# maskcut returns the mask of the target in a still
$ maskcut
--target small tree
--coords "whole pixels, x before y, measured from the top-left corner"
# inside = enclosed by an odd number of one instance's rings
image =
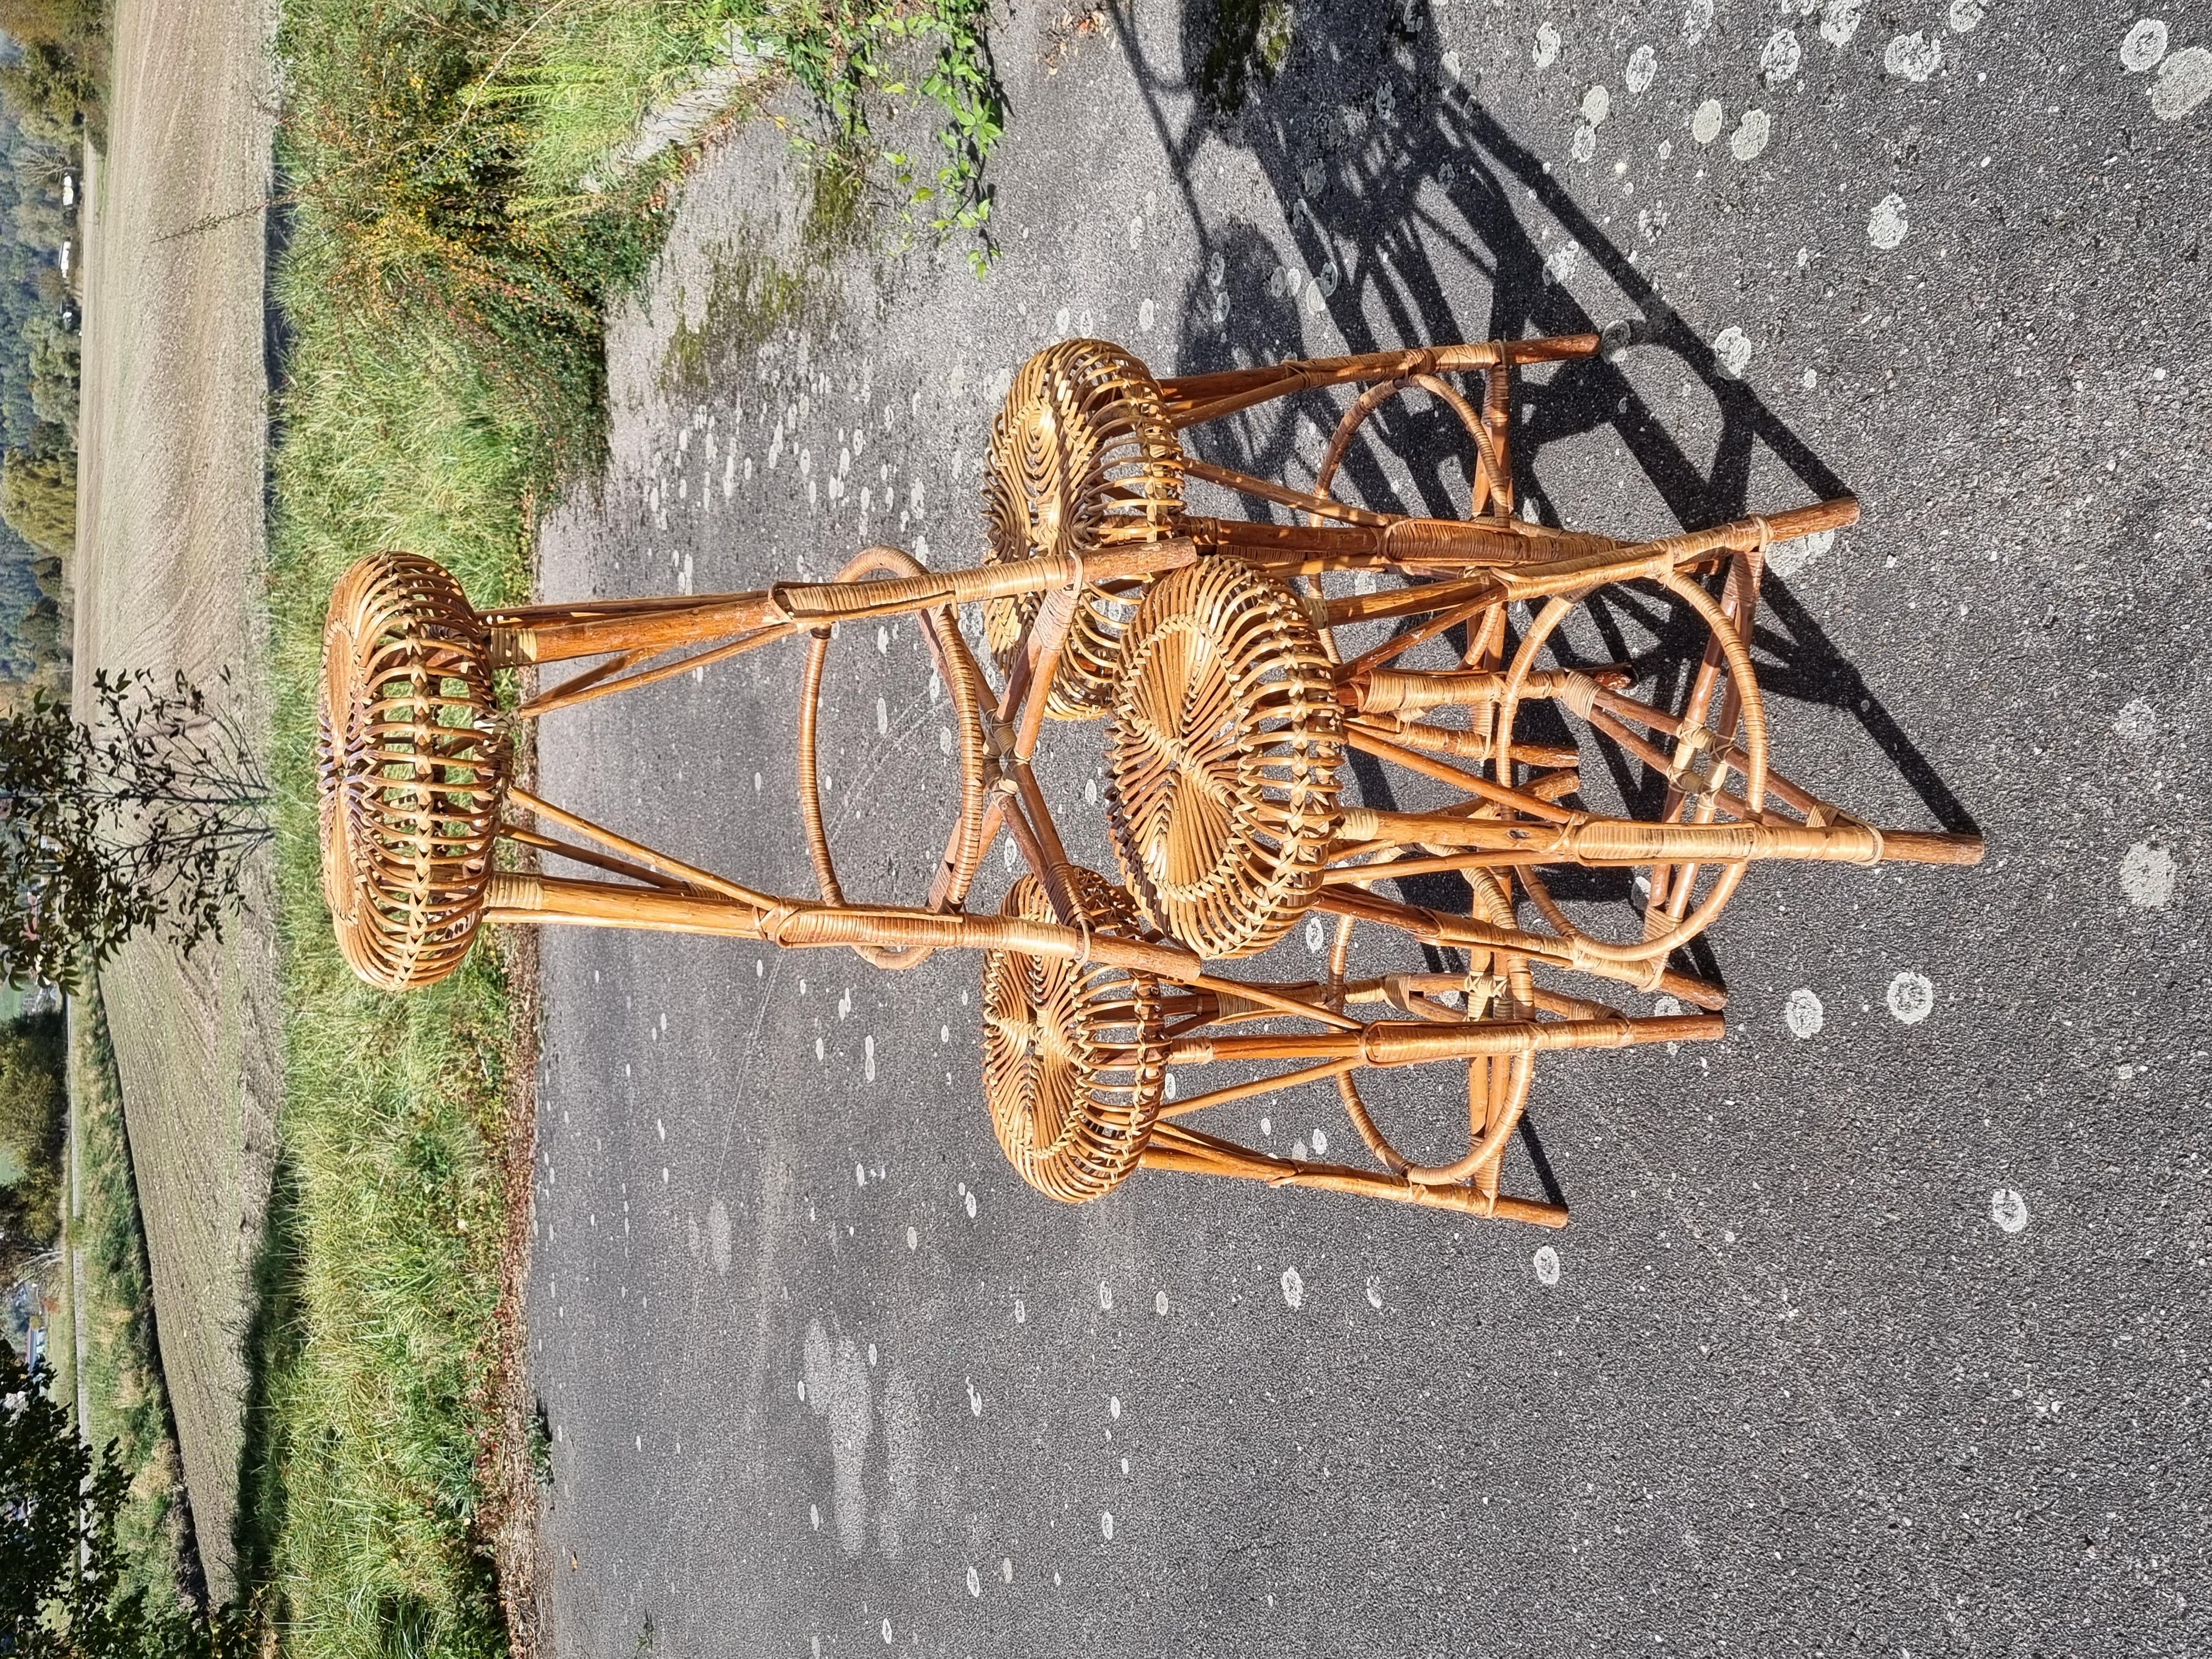
[[[224,919],[241,908],[244,858],[269,838],[267,786],[240,729],[228,714],[210,714],[203,693],[179,673],[171,691],[157,690],[149,674],[96,675],[96,725],[78,723],[67,708],[41,694],[22,712],[0,719],[0,974],[15,985],[46,981],[75,991],[136,932],[161,931],[186,953],[221,933]]]
[[[64,1409],[50,1395],[51,1376],[44,1363],[27,1368],[8,1343],[0,1342],[0,1653],[36,1659],[202,1659],[246,1650],[245,1621],[228,1609],[210,1623],[196,1617],[179,1600],[149,1600],[144,1589],[125,1589],[125,1561],[115,1524],[129,1487],[129,1475],[115,1461],[113,1443],[98,1457],[80,1440]]]
[[[18,1171],[0,1190],[0,1231],[42,1248],[54,1243],[59,1225],[66,1103],[65,1023],[58,1012],[25,1015],[0,1027],[0,1158]]]
[[[76,532],[76,456],[65,451],[40,454],[17,449],[0,459],[0,519],[40,552],[64,562],[73,553]]]

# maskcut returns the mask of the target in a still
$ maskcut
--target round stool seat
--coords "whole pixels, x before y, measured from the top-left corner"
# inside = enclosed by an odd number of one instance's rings
[[[1060,343],[1034,356],[1016,376],[993,428],[983,485],[989,562],[998,563],[1151,543],[1173,538],[1182,507],[1182,451],[1155,380],[1143,363],[1120,346],[1081,338]],[[1119,635],[1132,609],[1131,595],[1093,586],[1077,611],[1046,709],[1057,719],[1086,719],[1103,713],[1110,696]],[[990,600],[986,611],[986,640],[1004,671],[1043,600],[1036,593]]]
[[[1339,799],[1343,725],[1327,653],[1311,622],[1288,591],[1235,559],[1218,556],[1175,571],[1149,589],[1125,637],[1107,736],[1109,829],[1119,865],[1148,921],[1210,960],[1256,953],[1280,939],[1321,893],[1322,872],[1341,821]]]
[[[1112,1190],[1136,1168],[1156,1121],[1164,1083],[1165,1060],[1160,986],[1150,975],[1105,966],[994,950],[987,953],[983,973],[982,1086],[1001,1149],[1028,1185],[1061,1202],[1086,1202]],[[1095,872],[1079,869],[1077,897],[1093,928],[1135,933],[1136,913],[1127,895]],[[1024,876],[1009,890],[1000,914],[1032,921],[1057,920],[1044,889],[1034,876]]]
[[[438,564],[414,555],[386,551],[357,562],[336,587],[326,621],[318,722],[318,786],[323,888],[343,956],[364,980],[395,991],[428,985],[451,974],[468,951],[482,919],[511,757],[498,724],[486,635],[459,583]]]

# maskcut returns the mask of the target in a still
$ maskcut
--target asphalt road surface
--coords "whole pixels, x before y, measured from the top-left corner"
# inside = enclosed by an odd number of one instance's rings
[[[732,140],[694,179],[654,291],[616,331],[614,444],[602,484],[547,527],[546,595],[748,588],[892,540],[945,567],[979,555],[978,469],[990,415],[1017,365],[1062,334],[1120,339],[1166,373],[1352,349],[1649,324],[1627,356],[1529,377],[1518,482],[1550,520],[1649,533],[1853,491],[1866,517],[1828,544],[1781,549],[1757,641],[1782,766],[1879,823],[1983,831],[1982,868],[1759,868],[1708,940],[1732,994],[1724,1042],[1547,1060],[1507,1183],[1573,1206],[1565,1233],[1152,1172],[1080,1209],[1032,1194],[999,1156],[977,1091],[977,963],[946,956],[900,975],[835,954],[611,933],[550,939],[531,1347],[555,1440],[547,1534],[557,1650],[595,1654],[2201,1653],[2212,1649],[2207,1311],[2206,606],[2212,345],[2212,11],[2175,5],[2154,26],[2109,0],[1300,5],[1281,70],[1237,80],[1208,7],[1146,1],[1081,20],[1023,6],[994,40],[1013,114],[994,178],[997,268],[876,242],[808,276],[792,156],[765,125]],[[811,892],[791,792],[795,647],[562,716],[544,734],[552,796],[761,885]],[[949,821],[950,778],[924,655],[911,628],[838,638],[823,763],[848,891],[918,896]],[[1465,484],[1433,415],[1411,399],[1349,483],[1370,503],[1455,512]],[[1211,459],[1310,481],[1328,410],[1318,399],[1206,434]],[[1097,811],[1097,727],[1051,729],[1047,773],[1079,858],[1110,870]],[[1230,1109],[1224,1125],[1280,1151],[1352,1139],[1333,1095],[1316,1088]],[[1382,1111],[1443,1146],[1456,1103],[1436,1081],[1377,1091]],[[1666,617],[1623,616],[1632,651],[1665,640]]]

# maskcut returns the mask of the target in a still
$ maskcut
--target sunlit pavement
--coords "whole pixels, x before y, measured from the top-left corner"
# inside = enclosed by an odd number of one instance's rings
[[[1876,823],[1983,830],[1982,869],[1759,868],[1709,940],[1733,995],[1723,1043],[1548,1060],[1507,1182],[1539,1192],[1536,1149],[1575,1218],[1562,1235],[1147,1172],[1103,1202],[1066,1210],[1024,1188],[998,1154],[977,1091],[976,963],[945,957],[894,976],[847,955],[583,932],[550,938],[532,1331],[536,1375],[556,1436],[547,1537],[560,1652],[1006,1655],[2203,1651],[2207,1008],[2203,943],[2208,226],[2212,218],[2212,19],[2093,3],[1741,4],[1301,6],[1288,62],[1229,125],[1200,117],[1187,82],[1206,29],[1151,0],[1080,32],[1027,8],[995,41],[1013,115],[993,174],[1002,258],[981,283],[960,256],[850,257],[817,310],[749,347],[732,309],[733,248],[791,246],[791,159],[771,131],[741,137],[696,178],[656,290],[617,330],[614,441],[602,489],[560,510],[545,535],[547,596],[753,587],[890,540],[945,567],[978,556],[977,471],[992,410],[1022,360],[1065,334],[1120,339],[1166,374],[1285,355],[1650,323],[1626,358],[1533,377],[1523,402],[1522,492],[1555,522],[1648,533],[1852,491],[1866,517],[1829,544],[1779,549],[1758,643],[1782,766]],[[811,893],[790,789],[796,647],[556,719],[542,750],[552,797],[761,885]],[[951,817],[943,726],[913,630],[846,630],[833,649],[823,764],[848,892],[918,896]],[[1370,502],[1462,511],[1463,477],[1425,406],[1387,429],[1413,465],[1368,459],[1351,476]],[[1052,729],[1047,773],[1078,857],[1104,870],[1094,726]],[[1209,458],[1309,483],[1322,431],[1298,412],[1211,432]],[[1351,1135],[1329,1091],[1231,1108],[1232,1127],[1280,1151]],[[1392,1121],[1449,1135],[1455,1103],[1437,1085],[1377,1091]]]

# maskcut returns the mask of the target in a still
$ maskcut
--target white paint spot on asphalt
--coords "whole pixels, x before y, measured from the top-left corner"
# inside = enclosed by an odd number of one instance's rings
[[[1548,1288],[1558,1285],[1560,1275],[1560,1259],[1556,1248],[1547,1244],[1539,1248],[1534,1254],[1532,1263],[1535,1276],[1540,1284]]]
[[[1884,197],[1871,211],[1867,229],[1868,239],[1875,248],[1886,251],[1896,248],[1905,240],[1909,229],[1905,202],[1898,194],[1892,193]]]
[[[1783,85],[1796,75],[1802,62],[1802,46],[1794,30],[1785,27],[1776,30],[1769,38],[1761,52],[1759,64],[1762,75],[1769,87]]]
[[[1272,1138],[1272,1119],[1264,1115],[1261,1121],[1261,1131],[1263,1138]]]
[[[975,1193],[971,1190],[964,1194],[963,1201],[966,1212],[970,1219],[974,1219],[977,1212],[977,1200]]]
[[[1994,1190],[1990,1200],[1990,1214],[1992,1223],[2008,1235],[2015,1235],[2025,1230],[2029,1219],[2028,1206],[2023,1194],[2015,1189],[2005,1188]]]
[[[1739,162],[1748,162],[1762,154],[1768,145],[1771,134],[1771,118],[1764,109],[1753,108],[1746,111],[1729,141],[1730,152]]]
[[[1907,1025],[1917,1024],[1925,1020],[1932,1012],[1935,1005],[1935,994],[1931,981],[1923,975],[1910,969],[1899,972],[1887,988],[1886,1000],[1890,1012],[1898,1021]]]
[[[1711,144],[1721,132],[1724,119],[1724,112],[1719,100],[1709,99],[1700,104],[1691,117],[1690,131],[1694,140],[1700,144]]]
[[[1370,1308],[1379,1311],[1384,1304],[1378,1276],[1369,1275],[1365,1283],[1365,1296]]]
[[[2179,120],[2212,97],[2212,50],[2196,45],[2170,55],[2159,65],[2159,78],[2149,92],[2149,99],[2154,113],[2163,120]]]
[[[881,696],[875,701],[877,729],[879,736],[888,735],[888,714],[886,700]]]
[[[968,1589],[971,1597],[979,1598],[981,1594],[981,1581],[977,1570],[972,1565],[967,1569],[966,1578]]]
[[[1768,550],[1765,566],[1769,571],[1786,580],[1796,576],[1826,556],[1833,546],[1836,532],[1832,530],[1822,530],[1806,536],[1772,544]]]
[[[1577,125],[1571,141],[1570,150],[1571,159],[1577,163],[1587,163],[1594,156],[1595,147],[1595,132],[1594,127],[1586,122]],[[1571,243],[1559,252],[1578,257],[1579,251]],[[1547,262],[1547,275],[1553,275],[1551,260]],[[1571,262],[1567,268],[1571,272],[1572,266]]]
[[[1821,9],[1820,33],[1825,41],[1839,47],[1849,44],[1855,36],[1861,21],[1865,0],[1826,0]]]
[[[810,1515],[812,1529],[818,1532],[821,1527],[821,1520],[818,1504],[810,1504]]]
[[[1099,1523],[1103,1539],[1110,1542],[1115,1535],[1115,1518],[1110,1511],[1101,1510]]]
[[[1753,344],[1741,327],[1732,325],[1722,331],[1711,342],[1720,371],[1730,378],[1741,378],[1750,362],[1753,354]]]
[[[1008,1584],[1012,1583],[1013,1571],[1011,1558],[1002,1558],[1000,1567],[1000,1576],[1003,1583]]]
[[[907,1244],[910,1252],[917,1251],[919,1240],[917,1227],[910,1224],[906,1231]]]
[[[1327,944],[1326,928],[1319,915],[1310,915],[1304,930],[1304,943],[1310,953],[1320,954]]]
[[[1026,1324],[1026,1308],[1024,1300],[1018,1297],[1014,1301],[1013,1310],[1014,1322],[1018,1325]]]
[[[1583,251],[1578,242],[1569,240],[1553,252],[1545,261],[1543,269],[1547,278],[1554,282],[1564,282],[1571,278],[1580,265]],[[1374,579],[1372,571],[1363,571],[1358,574],[1371,583]],[[1361,591],[1370,592],[1376,591],[1371,586]],[[1579,131],[1589,131],[1586,127]]]
[[[729,1270],[732,1260],[732,1225],[730,1213],[724,1201],[718,1198],[710,1206],[706,1224],[706,1237],[709,1254],[716,1272],[726,1274]]]
[[[818,1036],[815,1040],[814,1047],[816,1058],[818,1064],[825,1062],[825,1048],[824,1040]]]
[[[1086,804],[1096,806],[1099,800],[1099,791],[1097,778],[1085,780],[1085,794]]]
[[[1157,314],[1157,308],[1154,300],[1147,298],[1140,302],[1138,319],[1139,332],[1150,332],[1153,328]]]
[[[1656,64],[1654,49],[1648,44],[1637,46],[1629,58],[1624,75],[1624,83],[1631,94],[1641,94],[1648,89],[1656,77]]]
[[[890,1645],[893,1641],[893,1631],[890,1620],[886,1616],[881,1622],[881,1636],[885,1645]]]
[[[1888,73],[1917,83],[1927,82],[1941,67],[1942,54],[1941,40],[1916,30],[1912,34],[1894,36],[1884,52],[1884,67]]]
[[[1165,1076],[1164,1085],[1165,1100],[1174,1102],[1179,1098],[1179,1082],[1175,1073],[1170,1072]]]
[[[2130,702],[2117,715],[2112,724],[2112,729],[2117,734],[2131,742],[2145,742],[2155,735],[2158,721],[2154,707],[2145,699],[2137,698]]]
[[[874,1039],[872,1035],[864,1037],[864,1074],[866,1081],[872,1084],[877,1080],[877,1071]]]
[[[1444,75],[1449,83],[1456,84],[1462,82],[1463,70],[1462,61],[1458,52],[1448,51],[1443,54],[1440,62]]]
[[[2119,58],[2124,68],[2131,73],[2142,73],[2153,69],[2166,54],[2169,39],[2168,26],[2163,20],[2146,17],[2138,21],[2130,27],[2119,49]]]
[[[1561,38],[1558,30],[1549,21],[1540,25],[1535,33],[1534,44],[1532,52],[1532,63],[1538,70],[1547,70],[1558,60],[1561,45]]]
[[[1127,229],[1128,248],[1133,251],[1139,248],[1144,231],[1144,223],[1141,215],[1136,215],[1129,219]]]
[[[1304,1291],[1303,1278],[1294,1266],[1285,1268],[1280,1277],[1280,1288],[1285,1304],[1294,1310],[1302,1306]]]
[[[1825,1024],[1825,1011],[1820,998],[1808,988],[1800,988],[1791,993],[1785,1005],[1784,1016],[1785,1024],[1794,1036],[1801,1040],[1808,1040],[1819,1034]]]
[[[1109,1397],[1109,1414],[1117,1422],[1122,1415],[1122,1406],[1118,1395]]]
[[[1156,1291],[1154,1304],[1156,1316],[1165,1316],[1169,1310],[1169,1298],[1164,1288]]]
[[[866,1182],[866,1166],[857,1162],[854,1167],[856,1187],[865,1188]]]
[[[1603,124],[1610,113],[1610,94],[1605,84],[1598,83],[1589,87],[1583,97],[1580,106],[1584,120],[1594,127]]]
[[[1713,23],[1715,15],[1715,0],[1686,0],[1680,31],[1681,37],[1686,43],[1694,46],[1703,40]]]
[[[1948,15],[1948,24],[1958,33],[1970,33],[1984,21],[1986,10],[1982,0],[1952,0]]]
[[[1110,1311],[1114,1306],[1112,1288],[1107,1281],[1102,1280],[1097,1285],[1097,1302],[1101,1311]]]
[[[2168,849],[2150,842],[2139,842],[2130,847],[2121,861],[2118,881],[2125,898],[2140,908],[2162,908],[2171,902],[2178,883],[2175,862]]]
[[[1328,1137],[1325,1132],[1317,1127],[1311,1133],[1311,1141],[1314,1152],[1317,1155],[1324,1155],[1328,1152],[1329,1145]]]

